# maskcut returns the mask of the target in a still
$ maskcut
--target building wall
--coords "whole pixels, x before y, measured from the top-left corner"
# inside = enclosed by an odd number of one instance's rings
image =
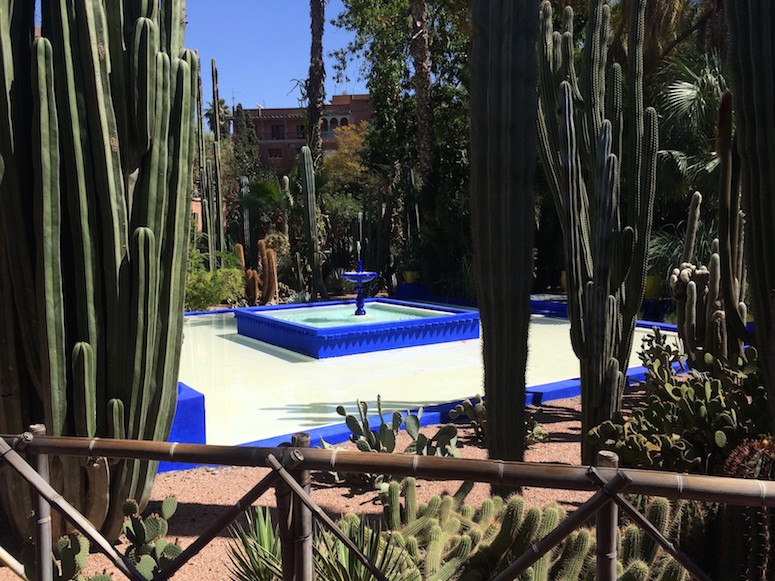
[[[261,108],[245,110],[253,121],[259,141],[259,150],[262,165],[274,168],[278,176],[287,175],[297,163],[297,156],[302,146],[307,143],[305,131],[306,109],[300,108]],[[334,135],[334,129],[342,125],[351,125],[370,120],[373,112],[368,95],[333,95],[331,102],[324,105],[322,121],[323,152],[336,150],[336,141]]]

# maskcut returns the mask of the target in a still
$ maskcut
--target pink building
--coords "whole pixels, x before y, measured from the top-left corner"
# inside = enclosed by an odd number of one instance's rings
[[[273,167],[278,175],[287,175],[296,164],[299,150],[306,142],[305,126],[306,122],[306,108],[260,108],[245,110],[253,121],[258,138],[261,163],[266,167]],[[336,149],[334,130],[339,127],[371,120],[373,110],[367,94],[352,95],[344,94],[333,96],[331,102],[324,105],[322,124],[323,150],[327,152]]]

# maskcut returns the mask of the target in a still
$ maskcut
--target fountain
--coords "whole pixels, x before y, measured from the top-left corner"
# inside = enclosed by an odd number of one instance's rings
[[[364,299],[363,285],[377,276],[376,272],[363,271],[361,256],[361,240],[356,242],[357,262],[356,270],[343,273],[345,279],[355,283],[357,291],[356,308],[353,316],[352,300],[305,304],[284,304],[267,307],[252,307],[235,311],[238,334],[316,358],[323,358],[477,338],[479,334],[479,315],[476,310],[418,303],[412,303],[382,298]],[[362,240],[362,213],[359,213],[360,236]],[[364,305],[369,302],[368,317]]]
[[[354,314],[357,316],[362,316],[366,314],[363,292],[363,285],[376,277],[378,273],[371,271],[363,271],[362,265],[362,261],[360,257],[361,245],[360,241],[356,241],[357,255],[357,266],[356,271],[347,271],[342,274],[342,277],[356,285],[356,309]],[[362,216],[361,212],[358,217]]]

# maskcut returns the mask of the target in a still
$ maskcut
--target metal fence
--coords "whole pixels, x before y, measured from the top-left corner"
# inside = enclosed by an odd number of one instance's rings
[[[310,449],[308,434],[295,434],[291,446],[276,448],[236,447],[74,437],[48,437],[40,434],[40,426],[35,426],[21,435],[0,435],[0,468],[9,465],[28,481],[36,493],[38,563],[50,560],[50,522],[47,511],[50,505],[80,531],[129,578],[138,581],[144,579],[87,520],[62,498],[47,482],[47,454],[118,458],[134,458],[163,461],[237,466],[268,466],[273,470],[181,553],[156,579],[168,579],[265,492],[274,486],[279,514],[284,580],[311,580],[313,576],[312,547],[312,517],[338,537],[364,564],[377,580],[387,579],[358,549],[310,497],[310,471],[375,472],[429,479],[468,480],[515,487],[522,486],[595,491],[594,495],[496,577],[497,581],[514,579],[585,522],[596,515],[597,580],[609,581],[616,578],[618,509],[622,510],[661,546],[682,564],[695,579],[711,579],[684,555],[676,545],[664,536],[622,496],[623,492],[751,506],[775,506],[775,482],[617,468],[617,455],[601,451],[596,468],[559,465]],[[0,560],[7,559],[13,570],[19,571],[20,565],[0,550]],[[34,458],[34,468],[18,453],[23,450]]]

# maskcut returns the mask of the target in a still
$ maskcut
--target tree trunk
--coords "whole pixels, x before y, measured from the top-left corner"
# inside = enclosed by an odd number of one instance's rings
[[[308,142],[312,153],[314,168],[319,172],[322,161],[322,146],[321,123],[325,93],[324,81],[325,77],[322,42],[325,18],[325,0],[310,0],[311,32],[312,33],[309,75],[307,83],[308,111],[308,121],[309,131]]]
[[[427,22],[428,15],[425,0],[410,0],[410,7],[412,22],[412,35],[410,50],[414,68],[413,83],[416,99],[416,112],[418,132],[418,159],[424,205],[428,210],[433,210],[433,171],[435,152],[435,137],[431,91],[429,45]]]

